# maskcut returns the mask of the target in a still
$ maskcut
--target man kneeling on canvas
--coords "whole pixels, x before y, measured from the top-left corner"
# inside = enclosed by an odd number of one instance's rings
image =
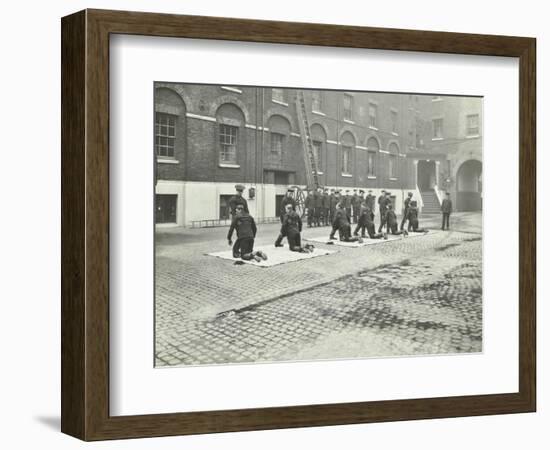
[[[290,251],[305,253],[309,253],[313,251],[313,246],[309,244],[302,246],[301,241],[302,221],[299,215],[292,207],[289,203],[285,208],[286,209],[281,230],[281,234],[287,236]]]
[[[332,224],[332,230],[330,234],[329,239],[336,240],[335,236],[335,232],[338,231],[339,235],[340,241],[347,242],[358,242],[362,243],[363,241],[362,237],[352,236],[351,231],[350,218],[347,213],[346,209],[342,203],[338,203],[336,206],[336,210],[335,217]]]
[[[400,230],[398,229],[397,218],[392,204],[390,202],[387,206],[386,219],[387,231],[393,235],[401,235],[408,236],[408,233],[406,229]]]
[[[261,251],[254,251],[254,240],[256,235],[257,229],[254,219],[250,214],[244,211],[243,205],[238,205],[227,236],[229,246],[233,244],[232,239],[233,231],[236,230],[237,238],[233,247],[233,257],[245,260],[251,260],[253,259],[258,262],[263,260],[267,260],[267,255]]]
[[[411,201],[408,208],[407,217],[409,224],[412,228],[412,231],[419,233],[428,233],[429,230],[424,228],[419,228],[418,212],[417,201]]]

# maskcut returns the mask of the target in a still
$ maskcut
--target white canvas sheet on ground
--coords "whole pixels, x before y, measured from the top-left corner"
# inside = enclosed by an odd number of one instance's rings
[[[241,408],[514,392],[518,389],[518,218],[514,215],[507,217],[507,227],[494,227],[483,238],[484,272],[483,353],[472,355],[386,358],[161,369],[153,368],[154,303],[153,88],[154,81],[202,82],[229,85],[240,84],[454,94],[484,95],[484,220],[493,220],[512,205],[518,205],[519,156],[518,149],[518,61],[514,58],[483,57],[281,45],[114,35],[111,39],[110,114],[110,413],[116,415]],[[219,67],[231,67],[230,71],[220,71]]]
[[[261,262],[243,260],[239,258],[234,258],[231,250],[209,253],[207,255],[242,263],[249,264],[258,267],[270,267],[285,263],[289,263],[301,260],[314,258],[331,254],[336,252],[323,249],[315,248],[312,253],[302,253],[290,251],[287,246],[276,248],[272,245],[266,245],[255,247],[254,250],[259,250],[264,252],[269,258],[265,261],[259,261]]]
[[[366,246],[391,242],[396,240],[413,238],[414,237],[425,236],[427,233],[420,233],[410,232],[409,236],[405,237],[402,235],[394,235],[388,234],[387,239],[376,239],[364,238],[362,242],[352,242],[340,241],[339,239],[331,240],[325,236],[320,236],[304,237],[303,240],[331,245],[335,245],[345,247],[357,248]],[[438,231],[430,231],[430,234],[433,234]]]

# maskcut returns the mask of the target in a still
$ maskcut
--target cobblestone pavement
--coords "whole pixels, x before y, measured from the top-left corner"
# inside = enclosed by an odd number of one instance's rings
[[[156,366],[163,366],[345,358],[406,355],[478,352],[482,351],[482,267],[481,214],[463,213],[451,216],[453,230],[433,232],[426,235],[358,248],[329,247],[339,251],[332,255],[264,268],[235,264],[231,261],[208,256],[204,253],[226,249],[226,228],[198,229],[157,229],[156,242],[155,354]],[[257,243],[261,245],[271,243],[277,235],[278,225],[259,225]],[[304,229],[304,236],[329,234],[329,227]],[[440,225],[438,216],[422,219],[422,226],[435,229]]]

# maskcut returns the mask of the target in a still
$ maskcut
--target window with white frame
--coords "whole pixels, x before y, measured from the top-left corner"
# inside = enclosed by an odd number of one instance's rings
[[[317,170],[321,172],[323,171],[322,167],[322,145],[323,145],[321,141],[313,140],[312,142],[313,146],[314,156],[317,163]]]
[[[159,112],[155,112],[155,146],[157,157],[174,158],[175,154],[176,123],[177,116]]]
[[[376,104],[374,103],[369,103],[369,127],[373,128],[377,128],[377,112],[378,108]]]
[[[353,99],[352,95],[344,94],[343,101],[343,116],[344,120],[347,120],[352,121],[353,119]]]
[[[341,170],[343,174],[350,174],[350,163],[351,157],[352,147],[348,145],[343,145],[342,148],[342,153]]]
[[[375,168],[376,152],[372,151],[368,151],[367,154],[367,176],[372,177],[376,176],[375,173]]]
[[[389,156],[389,177],[392,178],[397,178],[397,155],[391,154]]]
[[[391,123],[391,132],[395,134],[398,134],[398,112],[394,110],[392,110],[390,111]]]
[[[285,103],[285,93],[284,89],[278,88],[272,88],[272,100],[278,102]]]
[[[219,131],[220,153],[220,164],[237,164],[237,151],[238,131],[238,127],[225,124],[219,124]]]
[[[432,124],[433,122],[433,138],[436,139],[442,139],[443,137],[443,118],[435,118],[437,119],[433,119]]]
[[[318,91],[313,91],[312,94],[312,111],[317,112],[321,112],[323,111],[322,98],[322,93]]]
[[[271,145],[270,146],[271,156],[277,159],[282,158],[284,145],[284,140],[285,136],[283,134],[271,132],[270,137],[270,141]]]
[[[474,136],[479,135],[479,115],[477,114],[471,114],[466,116],[466,127],[467,125],[466,134],[469,136]]]

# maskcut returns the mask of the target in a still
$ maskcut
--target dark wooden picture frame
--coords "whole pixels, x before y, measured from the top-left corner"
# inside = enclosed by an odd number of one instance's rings
[[[536,403],[536,121],[536,40],[532,38],[281,22],[99,10],[87,10],[62,18],[62,352],[62,431],[84,440],[130,438],[391,421],[526,412],[535,411]],[[109,38],[110,34],[124,34],[357,48],[514,57],[519,58],[519,199],[519,301],[519,392],[499,394],[297,406],[130,416],[109,416]]]

